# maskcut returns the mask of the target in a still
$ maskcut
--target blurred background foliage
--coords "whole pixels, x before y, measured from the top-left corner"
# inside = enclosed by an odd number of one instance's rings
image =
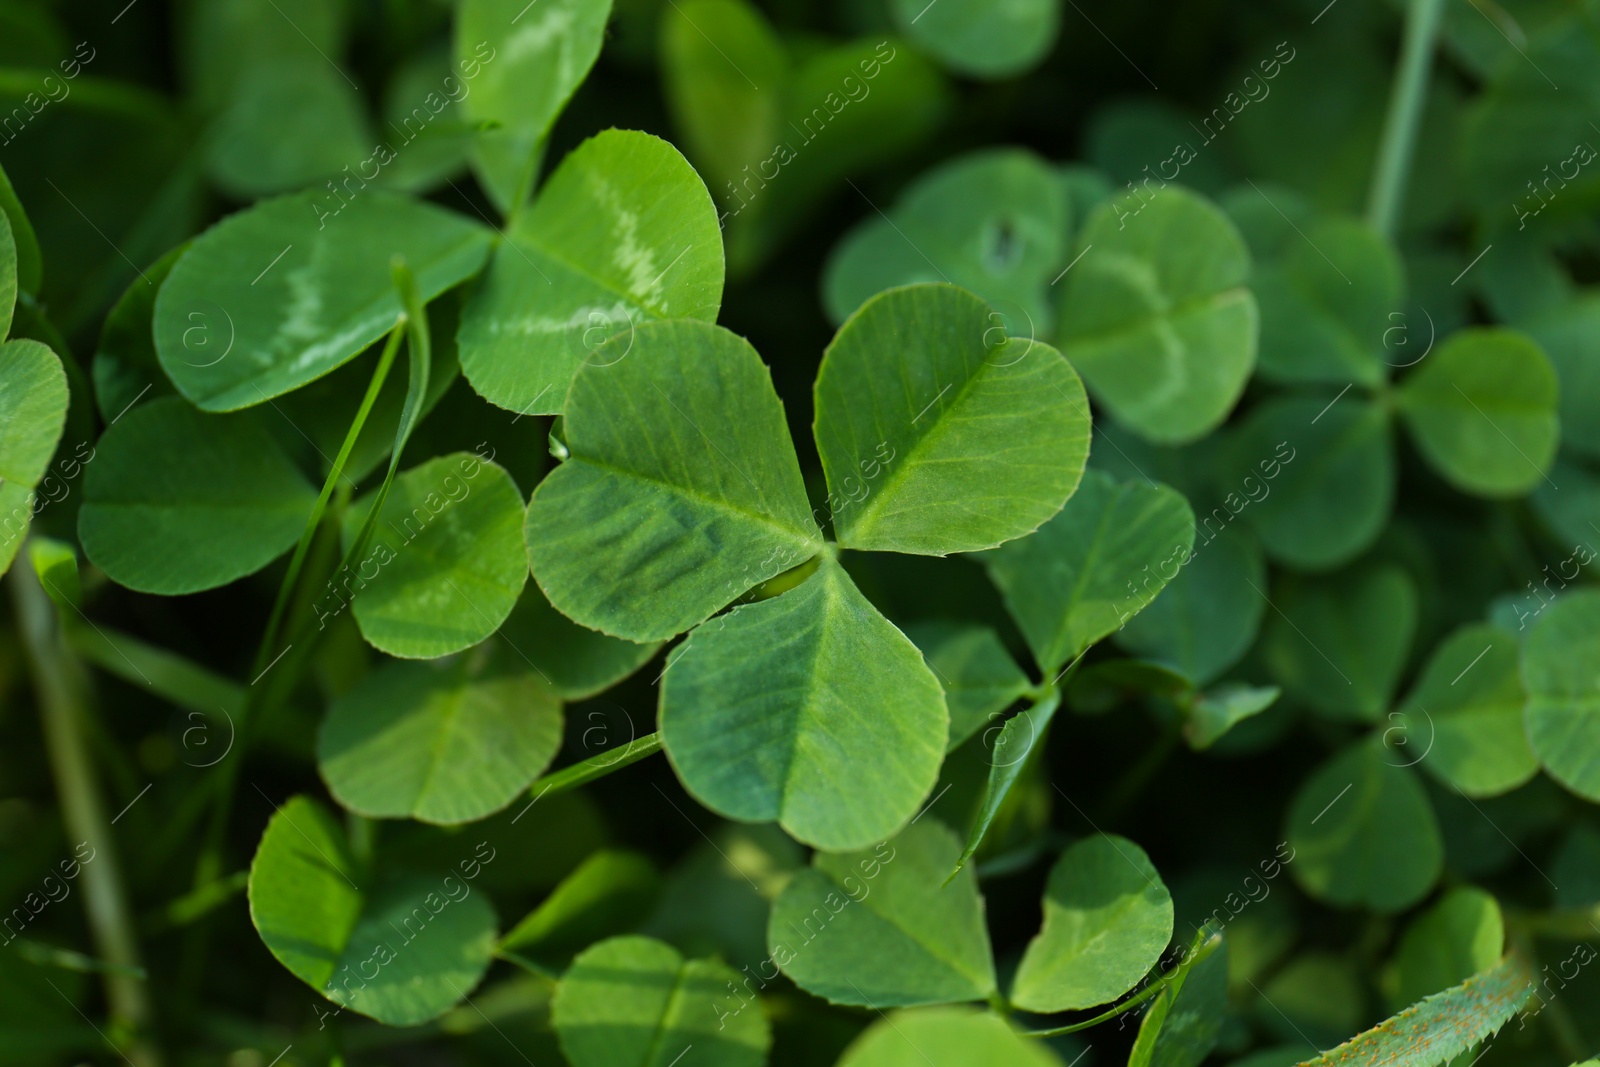
[[[726,212],[741,206],[727,184],[771,152],[770,130],[809,110],[846,61],[891,38],[902,51],[833,140],[796,157],[797,172],[749,219],[729,218],[730,276],[720,322],[750,339],[772,368],[797,441],[809,440],[812,378],[833,328],[823,296],[828,263],[846,234],[886,212],[929,169],[980,148],[1022,148],[1115,186],[1139,179],[1284,45],[1294,57],[1179,178],[1227,207],[1254,183],[1293,212],[1358,215],[1365,206],[1399,43],[1400,4],[1361,0],[1129,2],[1049,10],[1021,69],[984,70],[905,34],[906,14],[883,0],[772,0],[723,12],[782,99],[751,101],[736,84],[696,85],[698,39],[672,0],[617,0],[600,58],[550,133],[544,168],[609,125],[653,132],[683,147]],[[454,6],[444,0],[223,0],[0,3],[0,160],[36,228],[45,263],[37,304],[19,308],[19,335],[59,335],[73,382],[86,381],[110,306],[168,251],[256,197],[321,185],[363,158],[447,72]],[[1270,586],[1284,617],[1328,616],[1328,634],[1382,635],[1386,653],[1358,707],[1336,706],[1273,610],[1258,614],[1216,678],[1284,688],[1284,697],[1203,752],[1185,747],[1158,686],[1086,668],[1076,716],[1049,739],[1049,778],[1071,784],[1068,805],[1035,775],[986,845],[988,915],[1003,966],[1037,929],[1045,847],[1098,827],[1138,839],[1174,888],[1183,933],[1279,847],[1291,796],[1329,755],[1387,716],[1439,642],[1496,601],[1511,630],[1553,562],[1600,535],[1596,423],[1563,378],[1562,494],[1491,500],[1454,492],[1398,433],[1392,510],[1334,567],[1278,568]],[[1527,184],[1600,130],[1600,2],[1451,0],[1397,235],[1408,331],[1506,322],[1538,336],[1560,368],[1600,365],[1595,287],[1600,281],[1600,167],[1588,167],[1522,230],[1513,204],[1531,205]],[[308,990],[274,963],[247,920],[241,894],[203,903],[183,899],[199,790],[183,788],[186,718],[133,686],[102,677],[96,749],[118,809],[152,779],[163,783],[122,821],[124,863],[179,1060],[251,1067],[291,1040],[310,1063],[327,1056]],[[766,901],[804,856],[774,828],[712,824],[659,760],[534,809],[484,881],[502,917],[522,914],[603,844],[640,851],[665,873],[641,927],[685,949],[739,961],[763,956]],[[1321,905],[1283,878],[1229,926],[1232,1007],[1222,1054],[1280,1043],[1333,1043],[1405,1002],[1394,915]],[[1600,833],[1590,808],[1542,777],[1482,800],[1416,775],[1443,842],[1442,885],[1483,884],[1510,910],[1600,905]],[[547,1024],[547,987],[505,970],[467,1007],[414,1034],[357,1022],[342,1028],[350,1061],[511,1063],[559,1057]],[[16,639],[0,639],[0,900],[19,899],[70,844],[61,831]],[[275,566],[237,586],[174,601],[97,587],[94,617],[241,677],[281,571]],[[869,597],[902,626],[953,616],[992,625],[1020,658],[1024,643],[974,562],[878,554],[847,560]],[[0,1063],[46,1063],[104,1052],[74,1006],[94,1001],[87,975],[51,968],[60,996],[39,984],[40,965],[0,951]],[[473,156],[481,126],[462,102],[379,180],[478,218],[496,219],[516,183]],[[1228,428],[1185,449],[1158,449],[1112,430],[1096,443],[1096,466],[1135,463],[1180,489],[1204,515],[1258,458],[1238,441],[1276,393],[1258,374]],[[312,693],[270,724],[248,778],[271,797],[318,787],[312,747],[322,702],[347,690],[370,654],[346,625],[319,652]],[[489,407],[458,379],[419,433],[437,450],[503,439],[499,456],[526,489],[543,470],[547,424]],[[1586,973],[1550,1009],[1553,1025],[1503,1036],[1485,1062],[1564,1063],[1600,1043],[1600,980]],[[828,1063],[870,1019],[786,988],[771,996],[775,1065]],[[657,670],[650,666],[616,689],[568,711],[569,752],[583,731],[649,732]],[[504,830],[505,814],[460,832],[407,823],[384,827],[386,853],[451,861],[471,842]],[[956,753],[939,812],[959,826],[982,779],[982,750]],[[246,863],[271,809],[248,791],[233,817],[230,870]],[[175,929],[194,920],[212,924],[215,948],[203,974],[176,952]],[[53,906],[33,936],[61,945],[86,944],[79,909]],[[65,444],[93,439],[96,416],[77,386]],[[76,58],[67,94],[36,109],[29,96]],[[44,532],[72,536],[76,496],[45,514]],[[1110,1034],[1085,1063],[1112,1062],[1130,1034]],[[1363,617],[1344,592],[1370,582],[1375,606]],[[1244,205],[1235,217],[1260,261],[1262,251]],[[1294,1062],[1295,1049],[1249,1062]],[[1480,248],[1496,252],[1461,278]]]

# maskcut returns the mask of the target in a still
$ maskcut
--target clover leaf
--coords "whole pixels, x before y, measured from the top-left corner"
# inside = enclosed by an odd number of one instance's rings
[[[18,251],[9,220],[0,213],[0,342],[9,334],[18,291]]]
[[[503,468],[464,452],[435,457],[397,477],[376,518],[376,534],[366,553],[349,570],[336,574],[315,605],[320,620],[340,613],[348,602],[364,637],[375,647],[399,658],[432,659],[471,647],[495,632],[514,608],[528,575],[519,534],[524,512],[521,494]],[[343,530],[344,548],[352,550],[373,503],[363,498],[345,515]]]
[[[1270,558],[1298,570],[1323,570],[1345,563],[1367,548],[1381,532],[1393,505],[1396,475],[1390,421],[1381,405],[1356,397],[1304,395],[1273,398],[1252,411],[1233,433],[1227,445],[1234,469],[1247,471],[1223,502],[1228,514],[1241,516],[1253,528]],[[1280,477],[1270,483],[1255,474],[1260,464],[1273,464]]]
[[[1274,678],[1291,694],[1330,718],[1374,722],[1386,711],[1406,663],[1417,624],[1418,608],[1416,586],[1402,569],[1392,565],[1357,569],[1353,572],[1320,579],[1289,579],[1273,592],[1274,611],[1265,629],[1261,651]]]
[[[220,415],[203,413],[176,396],[140,403],[109,428],[96,445],[96,460],[85,468],[79,534],[86,556],[119,584],[144,592],[173,596],[215,588],[261,569],[296,544],[317,494],[266,429],[260,412]]]
[[[472,142],[473,165],[497,206],[505,213],[520,206],[530,188],[547,133],[600,53],[612,5],[610,0],[547,0],[534,9],[512,0],[465,0],[456,15],[454,31],[454,60],[472,88],[461,100],[469,119],[486,127]]]
[[[663,640],[691,628],[759,583],[812,557],[821,548],[782,411],[768,373],[752,347],[722,328],[694,321],[647,323],[601,347],[602,354],[631,347],[630,358],[585,363],[574,379],[565,414],[565,447],[570,457],[540,482],[529,505],[525,533],[532,572],[555,608],[581,625],[635,641]],[[628,579],[596,581],[596,552],[609,553],[608,573]]]
[[[1239,399],[1257,357],[1258,314],[1255,298],[1245,286],[1250,270],[1250,255],[1237,230],[1222,212],[1203,198],[1175,186],[1153,192],[1120,196],[1096,209],[1079,236],[1081,260],[1064,277],[1059,331],[1064,353],[1117,421],[1149,441],[1174,444],[1195,440],[1218,427]]]
[[[1503,794],[1527,782],[1539,769],[1523,726],[1523,710],[1527,700],[1519,674],[1520,646],[1516,636],[1492,626],[1477,624],[1461,627],[1446,638],[1430,657],[1415,685],[1392,718],[1396,739],[1403,737],[1407,758],[1416,758],[1420,767],[1470,798]]]
[[[1014,149],[986,150],[958,158],[925,174],[904,192],[887,214],[866,218],[834,248],[824,274],[823,299],[831,320],[841,322],[875,293],[900,285],[943,280],[962,286],[1011,315],[1011,331],[1026,336],[1052,336],[1055,316],[1049,285],[1062,265],[1072,217],[1066,187],[1054,171],[1031,153]]]
[[[550,763],[561,743],[561,705],[533,671],[506,649],[479,649],[452,662],[392,663],[373,672],[331,705],[317,739],[319,768],[333,795],[344,808],[371,817],[412,817],[427,822],[447,824],[475,821],[507,806]]]
[[[1044,925],[1029,944],[1015,976],[1011,999],[1018,1007],[1037,1012],[1053,1012],[1090,1007],[1112,1001],[1128,990],[1153,966],[1173,936],[1173,906],[1169,893],[1142,848],[1125,838],[1099,834],[1083,839],[1062,853],[1052,868],[1044,899]]]
[[[1558,413],[1562,444],[1589,458],[1600,458],[1600,370],[1591,354],[1592,339],[1600,329],[1600,292],[1589,291],[1525,319],[1520,325],[1549,359],[1558,379],[1559,409]]]
[[[1275,259],[1259,263],[1251,282],[1261,310],[1260,374],[1273,381],[1342,385],[1352,382],[1371,388],[1384,382],[1387,371],[1383,341],[1401,306],[1402,268],[1398,252],[1384,238],[1356,220],[1332,217],[1308,225]]]
[[[857,848],[885,838],[911,818],[934,785],[945,748],[947,715],[941,690],[916,647],[866,600],[837,561],[825,556],[815,572],[794,589],[770,599],[742,605],[700,627],[670,653],[661,691],[660,729],[668,754],[692,795],[712,809],[748,821],[778,821],[795,837],[831,850]],[[868,673],[853,669],[863,655],[875,665]]]
[[[39,290],[42,278],[42,264],[40,248],[33,226],[27,216],[3,167],[0,167],[0,213],[7,219],[16,262],[16,285],[21,292],[36,294]]]
[[[1116,642],[1131,653],[1176,670],[1198,686],[1208,685],[1243,656],[1255,639],[1266,605],[1257,590],[1266,588],[1265,565],[1260,548],[1249,533],[1227,525],[1214,532],[1203,520],[1197,528],[1192,558],[1158,596],[1117,632]]]
[[[1155,598],[1178,573],[1194,544],[1194,517],[1182,495],[1164,486],[1131,481],[1120,483],[1103,472],[1089,470],[1069,503],[1037,532],[985,555],[983,560],[1029,644],[1042,671],[1049,676],[1096,641],[1112,633]]]
[[[65,424],[69,403],[68,382],[61,361],[50,348],[33,340],[12,340],[0,345],[0,516],[0,574],[7,569],[26,533],[37,502],[33,489],[46,473]]]
[[[1528,695],[1525,715],[1528,740],[1544,769],[1561,784],[1587,799],[1600,800],[1600,775],[1593,755],[1600,749],[1600,689],[1593,668],[1596,647],[1600,647],[1600,593],[1585,590],[1568,593],[1546,607],[1527,635],[1521,660],[1522,681]]]
[[[1027,1039],[996,1015],[967,1008],[945,1007],[893,1012],[874,1022],[844,1052],[836,1067],[956,1067],[977,1063],[1004,1064],[1008,1067],[1061,1067],[1062,1061],[1044,1043]]]
[[[890,11],[900,31],[954,72],[988,81],[1019,75],[1038,64],[1053,47],[1059,30],[1061,14],[1059,0],[1024,0],[1002,5],[973,0],[951,0],[941,5],[918,4],[918,0],[891,0]]]
[[[529,584],[499,631],[511,648],[523,655],[549,687],[564,700],[578,700],[597,695],[631,674],[653,657],[660,646],[658,642],[638,643],[619,639],[579,626],[553,608],[535,582]]]
[[[705,959],[685,960],[675,948],[650,938],[629,935],[596,943],[578,956],[560,981],[551,1004],[551,1020],[571,1067],[664,1067],[696,1047],[698,1061],[710,1067],[761,1067],[772,1038],[764,1012],[722,1009],[726,1000],[741,1008],[743,1002],[729,995],[742,975],[720,961]]]
[[[988,998],[996,982],[983,905],[974,874],[966,872],[947,885],[944,877],[954,864],[961,845],[953,833],[930,817],[873,849],[839,853],[817,853],[810,868],[797,873],[774,902],[767,929],[771,959],[801,988],[835,1003],[881,1007],[947,1003]]]
[[[1442,867],[1443,849],[1438,822],[1414,770],[1376,743],[1366,741],[1352,745],[1319,767],[1296,792],[1287,817],[1287,838],[1295,857],[1290,867],[1298,883],[1313,898],[1338,906],[1365,906],[1381,912],[1398,912],[1422,899],[1437,881]]]
[[[953,751],[985,724],[1025,694],[1032,685],[992,628],[948,622],[931,622],[908,626],[907,635],[917,644],[944,691],[950,721],[947,751]]]
[[[451,874],[440,878],[417,874],[374,874],[357,861],[343,832],[321,804],[298,795],[279,807],[267,827],[250,868],[248,886],[251,919],[268,949],[287,969],[331,1001],[392,1026],[416,1025],[440,1016],[475,987],[489,967],[495,937],[496,915],[482,892]]]
[[[897,155],[930,135],[946,111],[948,92],[936,68],[899,38],[874,36],[837,43],[816,39],[803,48],[790,48],[759,9],[744,0],[684,0],[662,13],[660,37],[666,100],[688,154],[720,201],[727,228],[729,270],[733,276],[748,273],[799,227],[819,202],[852,174]]]
[[[175,264],[156,297],[153,331],[160,364],[180,394],[206,411],[228,411],[260,404],[331,372],[389,331],[402,308],[390,277],[389,258],[402,256],[415,276],[425,301],[478,272],[488,250],[489,232],[464,218],[436,207],[375,190],[365,190],[332,212],[312,193],[271,199],[227,218],[196,238]]]
[[[1520,495],[1535,487],[1546,475],[1558,444],[1557,379],[1549,360],[1532,340],[1511,330],[1479,328],[1456,332],[1403,382],[1396,399],[1422,453],[1447,481],[1464,492],[1493,497]]]
[[[826,352],[815,383],[815,439],[829,485],[849,498],[832,515],[840,547],[937,555],[991,548],[1036,530],[1073,493],[1088,453],[1090,421],[1086,399],[1073,368],[1053,349],[1041,343],[994,333],[986,305],[971,294],[949,286],[923,285],[890,290],[868,301],[841,327]],[[994,477],[997,460],[1006,464],[1006,477]],[[898,349],[898,359],[883,358]]]
[[[1505,948],[1504,923],[1500,907],[1494,896],[1473,886],[1453,888],[1408,926],[1400,942],[1395,958],[1398,981],[1397,1001],[1409,1004],[1493,968],[1501,959]]]
[[[524,414],[561,412],[573,374],[581,362],[597,359],[599,346],[611,337],[630,338],[635,325],[655,319],[689,318],[715,321],[722,293],[723,260],[715,208],[698,175],[669,143],[636,131],[607,130],[586,141],[565,158],[528,209],[519,213],[464,310],[460,330],[461,368],[476,390],[492,403]],[[605,359],[626,359],[628,344],[609,347]]]

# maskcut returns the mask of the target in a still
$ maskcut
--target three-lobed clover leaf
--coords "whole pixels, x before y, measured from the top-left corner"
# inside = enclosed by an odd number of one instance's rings
[[[660,640],[700,625],[670,657],[661,696],[661,733],[669,756],[692,794],[716,811],[746,820],[777,820],[803,841],[841,850],[871,844],[905,825],[934,783],[945,745],[947,715],[942,691],[916,648],[861,595],[819,535],[818,519],[831,520],[843,547],[938,553],[985,548],[1026,533],[1057,511],[1077,483],[1087,445],[1087,411],[1071,369],[1054,349],[993,334],[987,305],[952,286],[895,289],[869,302],[839,332],[818,374],[816,434],[834,510],[809,513],[797,461],[767,370],[749,345],[720,327],[689,321],[647,323],[601,347],[628,345],[627,358],[583,364],[575,375],[565,414],[565,462],[543,481],[531,500],[525,529],[530,567],[551,604],[581,625],[635,641]],[[781,591],[704,622],[760,584],[802,565]],[[1022,442],[996,450],[984,433],[993,425]],[[871,673],[854,669],[864,654],[877,665]]]
[[[507,647],[481,647],[452,661],[390,663],[372,672],[330,705],[317,737],[318,768],[336,800],[347,810],[372,818],[412,817],[427,823],[451,824],[475,821],[506,807],[547,767],[561,745],[562,706],[536,673]]]
[[[1174,444],[1195,440],[1219,426],[1239,398],[1255,363],[1259,323],[1256,302],[1246,285],[1250,269],[1250,256],[1237,230],[1222,212],[1203,198],[1175,186],[1149,193],[1124,195],[1102,205],[1092,214],[1078,238],[1081,258],[1064,277],[1059,332],[1064,352],[1115,420],[1149,441]]]
[[[481,891],[453,873],[438,878],[419,874],[374,874],[356,859],[342,830],[326,810],[311,799],[297,795],[281,806],[268,824],[249,871],[248,892],[251,919],[268,949],[287,969],[331,1001],[392,1026],[413,1026],[442,1015],[478,984],[490,965],[495,941],[496,914]],[[474,853],[463,845],[462,863],[471,862]]]
[[[571,1067],[667,1067],[694,1048],[694,1062],[711,1067],[762,1067],[772,1038],[765,1014],[758,1006],[735,1011],[744,1002],[730,993],[744,977],[722,961],[708,959],[687,960],[673,947],[648,937],[624,936],[599,942],[578,955],[557,986],[551,1005],[551,1022]]]
[[[899,285],[944,280],[972,291],[1010,316],[1011,333],[1044,337],[1052,335],[1055,316],[1049,284],[1063,264],[1072,217],[1067,190],[1057,173],[1032,153],[1017,149],[989,149],[957,158],[920,176],[885,214],[868,217],[835,246],[824,272],[823,297],[830,319],[839,324],[874,294]]]
[[[527,210],[518,213],[463,312],[459,335],[461,369],[476,390],[493,404],[524,414],[561,413],[574,372],[584,361],[625,359],[635,325],[658,319],[715,320],[722,296],[723,260],[716,210],[699,176],[671,144],[644,133],[612,129],[591,137],[565,158]],[[600,352],[601,345],[614,336],[622,340]]]
[[[390,330],[403,309],[390,275],[390,257],[401,256],[415,277],[423,300],[429,300],[479,271],[493,236],[482,226],[438,207],[375,190],[364,190],[332,215],[312,193],[269,199],[225,219],[196,238],[171,269],[156,298],[153,329],[160,364],[180,395],[206,411],[229,411],[262,403],[314,380],[342,365]]]

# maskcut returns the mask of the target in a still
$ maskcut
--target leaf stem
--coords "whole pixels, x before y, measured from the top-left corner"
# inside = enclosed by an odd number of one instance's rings
[[[614,751],[603,752],[536,780],[529,788],[536,800],[550,794],[569,790],[588,783],[654,754],[663,747],[659,732],[654,732],[627,743],[620,754]]]
[[[404,333],[403,318],[390,332],[364,397],[326,477],[281,583],[252,667],[252,676],[258,675],[267,665],[268,657],[272,655],[288,603],[302,569],[303,563],[332,493],[344,472],[346,464],[394,362]]]
[[[93,849],[88,859],[79,856],[88,922],[98,955],[104,962],[107,1000],[114,1025],[134,1034],[133,1062],[143,1067],[160,1063],[159,1053],[143,1038],[152,1014],[144,983],[131,975],[142,970],[132,919],[111,836],[111,826],[93,770],[83,731],[88,680],[84,667],[66,645],[55,609],[42,587],[25,547],[11,571],[10,587],[24,651],[36,689],[46,746],[68,834]]]
[[[1368,223],[1383,236],[1392,236],[1397,226],[1425,99],[1435,43],[1445,0],[1410,0],[1405,22],[1401,58],[1396,74],[1374,172],[1367,213]]]
[[[1175,981],[1179,981],[1214,952],[1222,944],[1220,931],[1203,929],[1183,959],[1169,972],[1160,976],[1138,993],[1093,1017],[1060,1027],[1033,1031],[1024,1031],[1024,1036],[1036,1038],[1052,1037],[1080,1031],[1110,1020],[1158,995]]]

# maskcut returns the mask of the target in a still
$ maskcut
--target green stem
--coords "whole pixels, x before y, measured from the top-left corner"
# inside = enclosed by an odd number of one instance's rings
[[[1076,1032],[1101,1024],[1118,1016],[1159,994],[1165,984],[1159,980],[1152,983],[1139,993],[1098,1015],[1079,1022],[1045,1030],[1025,1031],[1025,1036],[1037,1038],[1053,1037]]]
[[[1435,41],[1445,0],[1410,0],[1405,23],[1401,59],[1396,75],[1374,173],[1367,214],[1369,224],[1382,235],[1392,236],[1397,226],[1425,99]]]
[[[1135,995],[1094,1017],[1074,1023],[1050,1029],[1024,1032],[1025,1037],[1046,1038],[1080,1031],[1110,1020],[1156,996],[1175,982],[1181,983],[1190,971],[1214,952],[1221,944],[1221,931],[1203,930],[1196,937],[1184,959],[1171,971],[1161,976]]]
[[[131,974],[142,970],[132,919],[114,849],[110,823],[82,734],[87,694],[87,672],[65,644],[56,612],[40,583],[24,547],[11,571],[10,587],[24,649],[37,692],[44,736],[65,824],[71,838],[91,847],[90,858],[80,864],[88,922],[97,952],[108,968],[103,978],[113,1025],[134,1035],[133,1062],[143,1067],[160,1063],[159,1054],[141,1038],[152,1019],[146,986]]]
[[[603,752],[536,780],[529,788],[536,800],[550,794],[569,790],[588,783],[645,758],[660,750],[662,746],[660,733],[652,733],[629,742],[620,754],[614,751]]]
[[[315,633],[303,626],[290,629],[294,638],[279,662],[272,665],[265,677],[259,675],[243,690],[232,750],[214,767],[213,777],[202,787],[209,800],[209,816],[191,883],[191,891],[202,892],[222,875],[226,832],[238,781],[247,752],[261,722],[292,695],[294,685],[315,644]],[[209,924],[200,920],[190,926],[178,983],[180,1001],[193,1002],[202,979],[209,942]],[[327,574],[327,563],[338,547],[342,514],[349,494],[345,485],[321,522],[322,534],[313,541],[310,573]],[[289,614],[292,621],[307,606],[307,599],[301,596]]]
[[[278,591],[276,599],[261,639],[252,669],[252,676],[258,675],[267,665],[271,656],[276,654],[274,648],[290,598],[330,497],[339,480],[344,474],[345,466],[394,362],[404,333],[402,321],[391,330],[365,395],[319,493]]]

